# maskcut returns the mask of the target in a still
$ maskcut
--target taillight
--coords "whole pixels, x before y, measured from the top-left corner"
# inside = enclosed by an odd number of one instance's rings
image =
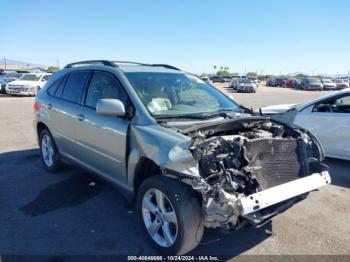
[[[39,111],[42,107],[42,104],[36,101],[34,105],[34,107],[35,111]]]

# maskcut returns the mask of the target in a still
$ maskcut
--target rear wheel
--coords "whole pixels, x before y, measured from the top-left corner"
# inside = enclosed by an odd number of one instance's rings
[[[53,172],[59,170],[62,166],[62,164],[61,159],[54,140],[52,136],[48,130],[46,129],[45,129],[41,131],[39,138],[39,143],[41,151],[41,155],[43,164],[46,169]]]
[[[139,220],[147,237],[158,250],[165,254],[182,255],[192,250],[199,244],[204,232],[204,228],[201,213],[200,201],[196,196],[191,188],[179,181],[159,175],[146,180],[141,186],[137,198],[137,208]]]

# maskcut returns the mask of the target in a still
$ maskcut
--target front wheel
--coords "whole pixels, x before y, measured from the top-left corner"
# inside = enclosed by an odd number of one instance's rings
[[[200,201],[191,188],[180,181],[159,175],[146,180],[140,187],[137,198],[137,208],[139,220],[144,230],[146,236],[159,251],[164,254],[178,255],[182,255],[192,250],[198,245],[202,238],[204,232],[204,228],[201,213]]]

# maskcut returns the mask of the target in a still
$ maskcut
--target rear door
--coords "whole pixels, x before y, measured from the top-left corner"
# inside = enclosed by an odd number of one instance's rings
[[[60,152],[62,154],[74,159],[76,145],[75,138],[75,129],[77,113],[82,103],[83,94],[83,90],[89,75],[89,70],[81,70],[72,72],[61,78],[56,87],[53,85],[48,88],[48,93],[53,97],[47,105],[50,116],[50,120],[54,137]]]
[[[322,101],[304,110],[297,115],[294,123],[303,127],[311,131],[320,141],[324,149],[327,156],[350,159],[350,97],[349,93],[344,95],[341,95],[334,98]]]
[[[127,132],[130,121],[123,117],[102,116],[96,113],[96,105],[99,100],[105,98],[111,98],[118,99],[123,102],[126,109],[129,105],[129,100],[122,86],[116,77],[111,73],[103,71],[95,71],[93,74],[85,95],[85,105],[79,107],[79,117],[76,122],[76,139],[80,148],[75,153],[82,162],[96,172],[109,177],[120,182],[126,182],[126,160]]]

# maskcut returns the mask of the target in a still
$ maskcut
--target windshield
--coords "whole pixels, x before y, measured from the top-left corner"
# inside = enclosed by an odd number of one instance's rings
[[[30,74],[27,74],[23,75],[20,79],[20,80],[33,81],[39,81],[40,77],[40,75]]]
[[[323,79],[322,81],[325,83],[331,83],[333,82],[329,79]]]
[[[137,92],[143,103],[151,114],[156,118],[167,117],[174,117],[178,116],[185,117],[190,117],[194,115],[199,115],[227,110],[228,111],[242,112],[241,108],[237,104],[208,84],[196,77],[188,74],[166,73],[148,73],[133,72],[125,74]]]

